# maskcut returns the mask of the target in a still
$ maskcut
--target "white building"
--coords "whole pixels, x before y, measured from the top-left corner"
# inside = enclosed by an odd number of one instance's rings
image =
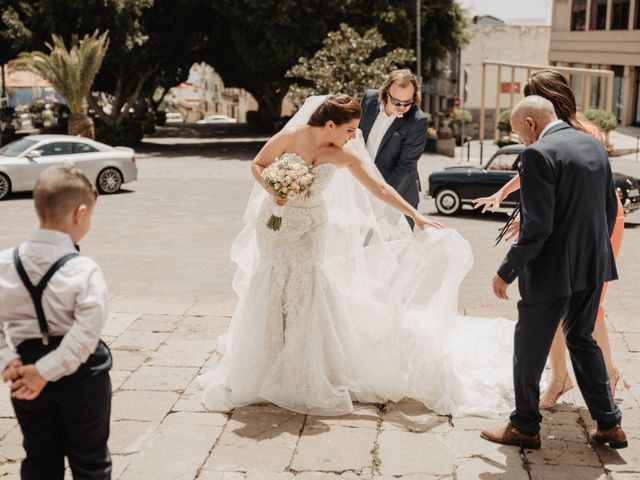
[[[257,110],[258,106],[253,97],[246,91],[242,89],[225,87],[221,77],[211,66],[205,63],[196,63],[191,68],[188,81],[172,89],[170,94],[174,101],[174,108],[182,114],[187,122],[194,122],[207,115],[220,114],[235,118],[239,122],[246,122],[246,113],[250,110]]]

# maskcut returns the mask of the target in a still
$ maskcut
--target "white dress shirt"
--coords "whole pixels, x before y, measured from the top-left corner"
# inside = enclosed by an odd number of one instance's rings
[[[35,365],[40,375],[48,381],[55,381],[76,371],[96,349],[102,329],[107,319],[108,293],[101,269],[92,259],[82,256],[70,260],[51,278],[41,298],[50,336],[65,336],[59,346],[38,360]],[[0,373],[9,361],[19,357],[6,342],[7,336],[15,347],[26,340],[42,338],[34,306],[28,291],[22,282],[13,262],[13,248],[0,252]],[[32,283],[37,284],[54,262],[68,253],[76,252],[73,242],[67,234],[58,231],[39,229],[31,233],[28,240],[19,247],[21,261]]]
[[[554,126],[563,122],[563,120],[559,119],[557,119],[550,122],[544,127],[539,136],[540,140],[548,131],[550,129]]]
[[[385,134],[395,119],[399,117],[395,115],[387,115],[383,105],[380,105],[380,111],[378,114],[369,134],[366,144],[366,148],[372,159],[375,161],[376,156],[383,138]]]

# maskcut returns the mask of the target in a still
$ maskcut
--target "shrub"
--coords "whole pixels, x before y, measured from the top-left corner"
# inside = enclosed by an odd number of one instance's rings
[[[508,145],[516,144],[519,142],[514,141],[509,134],[498,138],[495,142],[496,145],[501,148]]]
[[[258,111],[252,110],[246,112],[246,120],[249,125],[254,125],[254,126],[263,124],[262,116],[261,116]]]
[[[618,124],[616,116],[611,112],[605,110],[597,109],[590,109],[584,114],[587,119],[597,125],[603,131],[607,132],[616,128]]]
[[[500,112],[500,114],[498,118],[498,122],[497,127],[500,131],[511,133],[510,115],[511,117],[511,109],[507,109]]]
[[[158,110],[155,115],[155,121],[158,126],[162,126],[166,124],[166,112],[164,111]]]
[[[451,124],[455,124],[456,125],[461,124],[463,119],[466,124],[471,123],[472,119],[472,115],[468,110],[464,110],[456,108],[454,108],[450,116],[450,120]]]
[[[112,146],[121,146],[136,147],[141,141],[144,134],[144,125],[142,121],[131,119],[125,119],[118,128],[113,128],[108,126],[98,118],[94,118],[95,124],[96,140]]]

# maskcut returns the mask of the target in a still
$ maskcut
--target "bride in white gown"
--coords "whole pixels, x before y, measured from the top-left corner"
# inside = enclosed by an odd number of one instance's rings
[[[440,224],[419,214],[382,180],[367,153],[358,126],[360,111],[358,102],[343,94],[310,98],[285,128],[266,144],[253,162],[252,171],[258,182],[245,211],[245,227],[234,242],[231,256],[238,266],[233,284],[239,300],[227,334],[218,340],[218,350],[224,355],[216,369],[198,377],[204,392],[203,402],[209,410],[222,411],[249,404],[270,402],[296,412],[320,415],[341,415],[353,411],[353,401],[372,402],[398,401],[409,396],[441,414],[494,416],[509,409],[512,403],[511,363],[513,323],[502,319],[472,318],[456,314],[459,285],[472,265],[472,255],[468,243],[453,230],[440,229]],[[313,165],[316,176],[311,197],[286,202],[279,232],[265,227],[280,198],[270,196],[262,186],[261,171],[284,154],[294,154],[298,161]],[[411,216],[423,231],[413,236],[403,215]]]

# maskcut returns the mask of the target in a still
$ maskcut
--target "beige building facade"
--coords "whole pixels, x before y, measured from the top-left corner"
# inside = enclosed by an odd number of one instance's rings
[[[469,26],[471,41],[460,50],[459,69],[467,71],[467,97],[463,107],[472,114],[473,122],[466,129],[465,134],[477,138],[482,100],[483,61],[488,60],[512,63],[522,63],[547,65],[551,30],[549,26],[521,25],[507,25],[497,19],[495,22],[476,23]],[[517,70],[512,78],[510,69],[490,68],[486,70],[484,98],[486,110],[485,138],[493,137],[496,106],[500,111],[510,108],[512,104],[522,98],[524,85],[527,80],[526,70]],[[462,80],[457,85],[459,98],[464,98]],[[464,73],[456,73],[456,77],[463,79]]]
[[[614,70],[613,92],[613,112],[618,118],[621,125],[640,125],[640,0],[554,0],[549,55],[549,61],[551,65]],[[585,82],[583,76],[575,75],[570,78],[578,104],[588,104],[590,108],[604,108],[606,92],[604,83],[596,79]]]
[[[473,113],[480,109],[481,103],[481,89],[483,60],[489,60],[517,63],[547,64],[550,38],[550,28],[546,26],[483,25],[470,26],[471,40],[461,51],[461,67],[468,69],[467,97],[465,108]],[[510,73],[502,69],[500,78],[501,92],[497,92],[495,88],[487,88],[485,95],[485,101],[487,105],[495,106],[499,94],[499,104],[501,108],[510,108],[511,80]],[[525,72],[519,72],[514,79],[513,93],[518,100],[522,95],[522,89],[527,80]],[[489,69],[487,73],[486,81],[487,85],[493,86],[498,84],[498,69]]]

